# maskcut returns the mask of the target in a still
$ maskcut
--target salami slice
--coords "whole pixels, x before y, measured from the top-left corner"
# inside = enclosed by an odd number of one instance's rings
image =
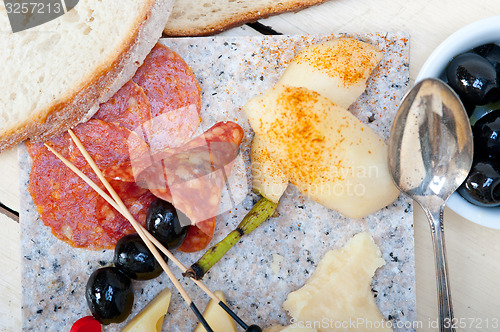
[[[182,244],[177,250],[184,252],[195,252],[205,249],[212,239],[213,235],[213,230],[211,236],[200,230],[200,228],[191,226],[189,229],[185,239]],[[212,229],[215,230],[216,217],[213,217],[205,222],[209,223],[213,225]]]
[[[152,155],[164,155],[167,150],[180,146],[190,139],[200,122],[201,97],[200,88],[191,70],[176,53],[158,43],[154,48],[131,81],[124,85],[108,102],[101,104],[99,110],[89,122],[77,126],[74,131],[98,166],[110,182],[137,220],[144,222],[147,209],[154,198],[148,190],[135,184],[136,175],[153,163]],[[44,224],[50,227],[55,236],[73,246],[92,249],[111,248],[122,235],[132,233],[133,229],[126,220],[86,184],[42,145],[26,143],[33,162],[29,189]],[[67,133],[48,142],[52,146],[96,183],[103,187]],[[212,237],[215,223],[214,219],[199,222],[204,232],[204,240],[194,232],[190,242],[192,248],[197,248]],[[205,169],[207,175],[211,169]],[[212,155],[205,153],[209,159]]]
[[[33,162],[28,188],[42,220],[45,225],[50,227],[56,237],[75,247],[96,250],[113,247],[122,236],[135,232],[126,219],[103,199],[88,185],[75,174],[41,144],[25,143]],[[144,224],[147,208],[155,198],[149,191],[131,182],[109,181],[136,219]],[[70,135],[66,133],[48,142],[48,143],[102,188],[104,188],[71,139]],[[90,155],[96,160],[107,154],[95,148],[88,146]],[[93,124],[89,124],[93,128],[97,128]],[[76,127],[75,132],[81,132]],[[85,141],[84,136],[78,136]]]
[[[189,67],[179,55],[167,47],[158,42],[145,59],[144,63],[137,71],[132,80],[143,88],[150,102],[153,117],[181,108],[194,104],[199,115],[201,109],[201,102],[200,87],[194,75]]]
[[[154,154],[168,147],[176,147],[189,140],[200,123],[201,99],[200,87],[194,75],[189,67],[180,56],[162,44],[156,44],[134,76],[133,81],[143,88],[151,105],[153,121],[146,129],[145,135],[154,139],[147,140]],[[159,130],[166,125],[167,130]]]
[[[160,153],[171,148],[179,147],[191,138],[193,134],[196,130],[199,124],[199,116],[195,106],[191,105],[167,113],[161,114],[144,123],[139,127],[135,129],[136,134],[148,144],[153,155]]]
[[[96,119],[92,119],[87,122],[79,125],[75,127],[74,131],[105,176],[110,179],[134,182],[134,177],[132,163],[137,164],[136,160],[140,160],[148,151],[148,145],[133,132],[121,126],[110,124]],[[80,156],[79,150],[77,150],[72,152]]]
[[[243,129],[234,122],[219,122],[202,134],[181,147],[164,152],[162,156],[154,156],[155,162],[150,167],[140,174],[139,179],[145,183],[152,193],[158,197],[171,202],[174,206],[188,216],[192,223],[210,238],[213,234],[215,224],[212,218],[216,216],[222,189],[230,173],[232,163],[238,154],[239,146],[243,137]]]
[[[130,130],[134,130],[138,126],[152,119],[151,107],[148,99],[143,89],[133,81],[128,81],[110,100],[100,105],[98,112],[92,117],[95,119],[99,119],[105,122],[117,124]]]

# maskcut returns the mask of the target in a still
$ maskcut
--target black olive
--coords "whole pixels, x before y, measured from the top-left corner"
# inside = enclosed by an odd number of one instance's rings
[[[474,112],[476,109],[476,105],[469,102],[467,102],[463,100],[461,100],[464,107],[469,117],[471,117]]]
[[[493,159],[489,159],[480,159],[474,162],[470,171],[465,181],[458,189],[459,194],[471,203],[480,206],[489,207],[500,206],[500,164]]]
[[[474,111],[470,119],[471,124],[473,125],[481,118],[487,114],[497,110],[500,109],[500,103],[496,102],[498,103],[487,103],[489,104],[475,106]]]
[[[116,244],[114,256],[114,265],[122,272],[130,278],[138,280],[146,280],[158,277],[163,272],[162,268],[146,245],[138,234],[131,234],[123,237]]]
[[[499,46],[495,44],[485,44],[474,49],[473,52],[483,57],[487,60],[493,65],[497,72],[498,73],[500,73],[500,46]]]
[[[146,222],[146,229],[159,241],[170,250],[176,249],[181,245],[185,238],[190,224],[188,217],[184,215],[181,211],[177,211],[171,203],[170,203],[157,198],[150,206],[147,213]]]
[[[119,323],[124,321],[130,314],[133,305],[134,297],[131,280],[115,267],[104,267],[93,272],[88,281],[86,287],[86,300],[92,314],[100,323],[106,325],[112,323]]]
[[[455,90],[464,103],[478,105],[482,105],[491,102],[497,101],[499,97],[499,86],[496,71],[493,65],[480,55],[472,53],[464,53],[454,58],[447,67],[446,73],[449,85]]]
[[[474,152],[475,156],[483,158],[491,157],[500,159],[500,108],[483,116],[472,125],[472,134],[474,138]]]
[[[491,157],[500,159],[500,109],[491,112],[485,115],[478,120],[476,122],[472,127],[474,143],[474,151],[476,156],[484,158]]]

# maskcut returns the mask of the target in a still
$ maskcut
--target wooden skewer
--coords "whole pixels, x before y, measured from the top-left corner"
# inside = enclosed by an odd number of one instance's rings
[[[187,267],[181,262],[150,233],[134,219],[122,202],[122,207],[117,204],[111,197],[74,165],[47,144],[44,145],[69,168],[93,189],[114,208],[124,216],[131,224],[147,245],[147,241],[144,240],[143,235],[154,244],[157,248],[177,265],[183,272],[187,272]],[[197,279],[191,278],[197,286],[205,292],[209,297],[215,301],[240,325],[247,331],[250,327],[208,288],[204,283]],[[114,193],[119,198],[115,191],[104,177],[99,169],[78,138],[72,130],[67,130],[77,146],[110,193]],[[169,274],[165,271],[171,280],[172,279]],[[162,258],[160,264],[164,263]],[[173,275],[174,280],[178,282]]]
[[[118,207],[117,211],[123,214],[132,225],[167,275],[188,305],[208,332],[213,332],[213,331],[183,287],[175,276],[145,233],[146,233],[145,229],[137,222],[126,207],[121,199],[116,192],[105,178],[102,173],[86,150],[81,142],[71,129],[68,131],[73,140],[87,161],[101,181],[113,198],[114,202],[113,206],[117,205]],[[98,193],[105,194],[101,189]],[[54,154],[55,150],[49,148]],[[58,154],[57,153],[56,156],[65,158]],[[87,176],[87,178],[91,183],[92,182]]]
[[[128,216],[124,215],[122,212],[122,210],[112,198],[105,192],[94,182],[89,178],[81,171],[65,158],[56,151],[46,144],[44,145],[68,167],[110,204],[114,208],[121,213],[126,219],[130,221]],[[167,249],[150,233],[141,225],[139,223],[137,226],[142,229],[147,238],[164,254],[176,264],[183,272],[187,271],[187,267],[181,262]],[[191,279],[215,301],[220,301],[220,299],[205,285],[200,281],[195,279]]]

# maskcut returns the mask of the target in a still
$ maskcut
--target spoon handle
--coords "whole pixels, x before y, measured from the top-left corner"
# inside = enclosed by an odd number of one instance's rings
[[[454,325],[453,312],[450,289],[449,285],[446,252],[444,237],[443,215],[444,209],[444,204],[440,208],[435,211],[424,209],[430,224],[435,257],[438,294],[439,315],[440,325],[440,332],[444,332],[455,331]]]

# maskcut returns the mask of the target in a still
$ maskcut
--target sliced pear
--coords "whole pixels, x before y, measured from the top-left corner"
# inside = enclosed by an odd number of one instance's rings
[[[283,171],[270,156],[261,139],[256,134],[252,142],[251,155],[253,183],[253,188],[263,196],[273,202],[277,204],[287,187],[289,181],[287,176]]]
[[[350,38],[339,38],[327,42],[312,45],[300,51],[288,66],[279,80],[278,84],[300,87],[305,87],[321,94],[342,107],[347,108],[362,94],[366,87],[366,82],[373,70],[383,57],[382,52],[372,45]]]
[[[203,314],[203,316],[214,332],[237,332],[235,321],[218,305],[218,303],[211,299],[208,304]],[[226,304],[226,302],[222,291],[214,291],[215,295]],[[199,322],[194,332],[206,332],[206,329]]]
[[[292,183],[298,187],[300,191],[310,198],[327,207],[338,211],[349,218],[359,218],[374,212],[391,203],[398,197],[399,191],[394,185],[388,169],[387,154],[387,146],[373,131],[345,109],[333,104],[330,100],[311,90],[281,85],[277,85],[262,96],[251,99],[245,106],[245,111],[252,127],[269,152],[271,157],[279,164]]]
[[[161,332],[163,323],[164,317],[167,312],[171,298],[171,291],[167,288],[162,291],[150,302],[131,320],[122,328],[121,332]]]
[[[358,233],[342,248],[327,252],[321,260],[313,274],[302,288],[289,294],[283,306],[297,322],[324,322],[325,316],[331,324],[323,325],[319,328],[322,332],[331,331],[392,331],[390,322],[385,321],[376,304],[371,289],[371,282],[376,269],[384,265],[385,261],[381,257],[380,250],[368,233]]]

